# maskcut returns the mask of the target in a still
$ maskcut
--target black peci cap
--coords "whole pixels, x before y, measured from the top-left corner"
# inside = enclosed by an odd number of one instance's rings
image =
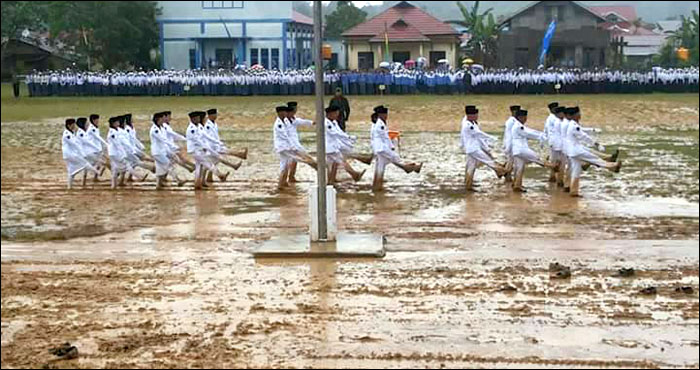
[[[205,112],[209,115],[212,115],[217,114],[217,109],[213,108],[206,111],[208,112]]]

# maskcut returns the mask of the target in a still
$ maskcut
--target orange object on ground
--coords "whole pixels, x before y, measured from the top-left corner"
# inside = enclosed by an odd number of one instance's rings
[[[388,131],[388,135],[391,140],[392,138],[392,140],[400,137],[400,132],[398,131],[390,131],[392,130]]]

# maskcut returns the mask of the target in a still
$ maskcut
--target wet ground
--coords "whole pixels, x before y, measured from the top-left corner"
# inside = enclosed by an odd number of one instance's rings
[[[408,159],[426,161],[422,174],[405,175],[395,168],[389,168],[385,193],[371,193],[371,168],[359,163],[355,166],[369,171],[357,185],[346,177],[338,190],[338,223],[343,231],[373,231],[387,236],[387,256],[381,260],[255,261],[248,253],[261,242],[277,235],[307,232],[307,190],[316,176],[309,168],[299,167],[299,183],[290,191],[277,193],[274,178],[277,168],[268,131],[223,129],[224,140],[250,147],[249,160],[225,182],[195,195],[192,184],[157,193],[151,180],[111,192],[106,181],[67,192],[60,152],[60,124],[50,122],[2,122],[2,367],[423,367],[699,367],[698,272],[698,132],[684,124],[672,130],[658,128],[621,132],[611,127],[599,140],[623,151],[623,171],[616,175],[592,168],[582,176],[582,198],[575,199],[547,183],[545,170],[529,168],[525,178],[526,194],[514,194],[486,168],[477,170],[478,193],[466,194],[462,185],[464,161],[455,132],[407,132],[402,138],[401,154]],[[79,347],[78,359],[55,362],[47,349],[67,341]],[[551,277],[547,265],[554,260],[572,267],[570,280]],[[612,276],[620,267],[635,267],[636,276],[624,278]],[[368,150],[368,132],[358,131],[360,150]],[[304,132],[301,139],[309,149],[314,145],[312,133]],[[640,289],[656,286],[657,294],[643,295]],[[692,293],[675,292],[682,286],[692,287]],[[141,124],[139,134],[145,139],[147,127]]]

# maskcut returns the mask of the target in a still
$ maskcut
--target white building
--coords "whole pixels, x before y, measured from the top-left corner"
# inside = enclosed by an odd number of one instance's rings
[[[312,53],[313,30],[312,19],[294,11],[292,7],[292,1],[159,1],[158,5],[161,9],[161,14],[157,18],[160,34],[161,67],[165,69],[178,69],[216,67],[226,67],[237,64],[253,65],[260,64],[268,69],[305,68],[313,62]]]

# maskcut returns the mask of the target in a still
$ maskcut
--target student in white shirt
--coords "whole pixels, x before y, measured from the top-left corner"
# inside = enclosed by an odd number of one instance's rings
[[[65,127],[62,139],[62,153],[67,169],[67,185],[68,189],[72,189],[73,181],[74,176],[81,171],[89,171],[97,175],[98,171],[86,160],[80,140],[76,135],[77,128],[75,119],[70,118],[65,121]]]

